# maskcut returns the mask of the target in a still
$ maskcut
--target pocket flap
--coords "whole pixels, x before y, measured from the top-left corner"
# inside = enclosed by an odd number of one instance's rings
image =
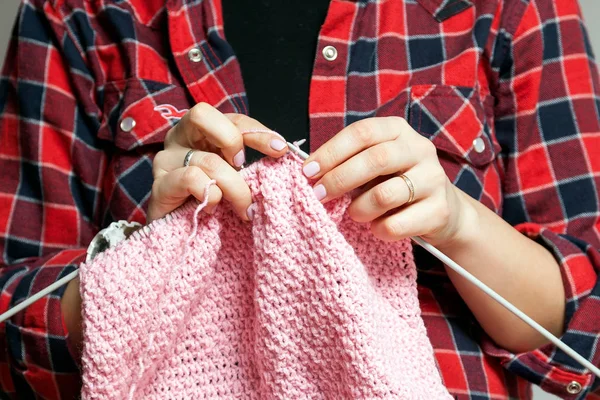
[[[418,85],[410,88],[409,123],[416,131],[430,139],[438,149],[463,159],[476,166],[482,166],[493,161],[499,149],[495,147],[490,135],[490,129],[483,104],[479,98],[477,91],[472,88],[437,85]]]

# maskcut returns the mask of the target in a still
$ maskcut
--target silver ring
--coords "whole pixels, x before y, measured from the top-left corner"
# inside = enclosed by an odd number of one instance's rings
[[[399,176],[405,181],[405,182],[409,190],[409,197],[408,201],[404,204],[408,205],[413,202],[415,195],[415,191],[414,186],[412,182],[406,175],[403,174]]]
[[[188,167],[191,161],[191,159],[193,155],[196,150],[192,149],[191,149],[186,153],[183,164],[184,167]]]

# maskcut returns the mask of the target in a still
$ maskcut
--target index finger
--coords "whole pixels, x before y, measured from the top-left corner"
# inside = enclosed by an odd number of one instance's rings
[[[306,176],[312,178],[318,178],[360,152],[379,143],[394,140],[398,137],[402,128],[402,123],[407,124],[402,118],[396,117],[375,117],[356,122],[346,127],[312,153],[304,162],[303,167],[303,171]]]
[[[172,134],[167,135],[165,143],[175,143],[182,147],[196,149],[210,152],[214,152],[215,148],[221,150],[223,157],[228,163],[237,167],[241,167],[245,163],[244,145],[242,135],[232,121],[219,111],[207,103],[198,103],[185,114],[174,129]]]
[[[266,127],[255,119],[243,114],[224,114],[238,129],[243,136],[243,141],[245,145],[254,149],[266,155],[277,158],[283,155],[287,152],[287,143],[285,138],[278,133]]]

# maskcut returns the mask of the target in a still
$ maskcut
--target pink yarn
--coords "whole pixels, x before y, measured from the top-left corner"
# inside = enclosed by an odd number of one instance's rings
[[[248,183],[257,206],[252,223],[241,220],[226,201],[221,203],[212,215],[201,213],[193,218],[200,202],[192,200],[164,218],[135,233],[129,240],[103,253],[80,269],[84,324],[83,375],[83,399],[249,398],[253,399],[350,398],[451,399],[442,383],[420,314],[416,285],[416,272],[409,240],[390,243],[375,239],[366,225],[353,222],[345,212],[350,200],[349,195],[321,205],[301,171],[302,160],[290,154],[278,159],[265,158],[240,171]]]

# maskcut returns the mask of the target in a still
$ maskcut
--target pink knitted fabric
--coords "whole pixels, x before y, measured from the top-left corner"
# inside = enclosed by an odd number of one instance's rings
[[[249,398],[253,399],[352,398],[451,399],[439,376],[420,313],[416,285],[416,272],[409,240],[390,243],[375,239],[366,225],[353,222],[345,212],[350,200],[349,195],[322,205],[314,195],[307,179],[301,173],[301,160],[292,154],[277,160],[265,158],[240,171],[250,187],[257,206],[253,222],[243,222],[224,201],[213,214],[199,213],[195,235],[193,219],[199,201],[190,201],[170,215],[135,233],[129,240],[101,254],[92,262],[81,266],[81,293],[84,302],[83,399],[160,399]]]

